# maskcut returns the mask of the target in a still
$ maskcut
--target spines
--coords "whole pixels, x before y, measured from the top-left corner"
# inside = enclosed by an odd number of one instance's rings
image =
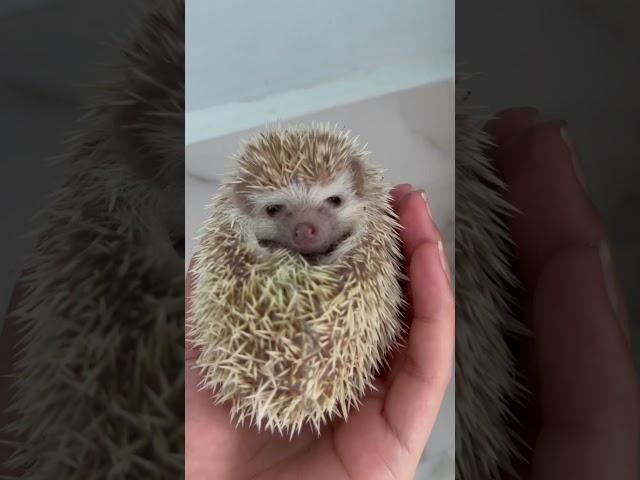
[[[519,284],[510,269],[511,243],[504,220],[508,216],[514,214],[514,210],[502,197],[504,186],[497,176],[486,152],[491,145],[490,139],[478,124],[484,117],[458,100],[456,107],[456,312],[456,479],[473,480],[478,478],[499,479],[502,472],[509,472],[514,458],[518,457],[521,445],[510,425],[510,402],[517,401],[523,396],[523,387],[518,381],[514,360],[507,344],[507,336],[522,335],[524,330],[512,316],[510,290]],[[466,95],[458,85],[457,100]]]
[[[398,345],[401,326],[398,315],[402,305],[402,296],[398,281],[401,257],[398,245],[398,223],[387,191],[375,175],[370,176],[371,188],[379,193],[375,205],[365,216],[364,235],[353,250],[331,265],[312,265],[286,250],[262,260],[252,256],[238,230],[231,231],[230,216],[224,210],[238,178],[246,174],[247,162],[241,162],[236,176],[232,175],[214,202],[212,216],[202,230],[200,248],[197,254],[192,317],[189,324],[190,340],[202,351],[196,364],[202,374],[201,388],[212,390],[216,402],[229,404],[232,421],[240,424],[244,422],[291,436],[307,426],[319,433],[329,419],[345,418],[350,410],[357,407],[366,390],[373,387],[374,374],[384,362],[384,356]],[[309,146],[308,141],[325,142],[345,160],[364,153],[344,132],[336,133],[326,126],[316,132],[312,127],[298,127],[258,135],[243,147],[257,157],[291,142],[311,152],[323,152],[321,145]],[[310,165],[296,159],[288,164],[291,175],[304,178]],[[354,150],[342,150],[345,144]],[[367,165],[367,172],[377,172]],[[328,163],[342,161],[329,158]]]

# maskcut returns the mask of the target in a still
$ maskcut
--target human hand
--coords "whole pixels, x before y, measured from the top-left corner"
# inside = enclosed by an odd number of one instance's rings
[[[412,479],[438,413],[453,367],[454,329],[454,300],[439,232],[430,215],[422,196],[408,185],[399,185],[393,190],[394,206],[405,229],[401,232],[409,279],[408,297],[410,304],[405,321],[409,334],[406,347],[398,351],[391,360],[389,371],[375,383],[378,390],[367,393],[360,408],[351,412],[347,421],[336,421],[324,428],[320,437],[307,429],[292,439],[246,426],[234,426],[229,419],[229,406],[215,406],[208,392],[198,390],[199,373],[192,367],[198,353],[185,341],[185,478],[196,480],[213,478],[223,480],[287,478],[372,480],[381,479]],[[191,267],[187,275],[185,298],[187,316],[190,311]]]
[[[516,249],[516,272],[523,286],[519,315],[524,323],[533,333],[533,339],[525,339],[518,353],[532,394],[529,403],[516,411],[516,417],[522,426],[521,434],[533,449],[527,463],[520,466],[520,473],[530,479],[636,479],[638,470],[638,388],[630,351],[628,319],[623,293],[607,242],[605,227],[588,195],[575,146],[563,122],[535,123],[539,112],[529,108],[516,108],[501,112],[484,127],[498,145],[491,153],[499,175],[507,186],[506,199],[520,212],[507,221]]]

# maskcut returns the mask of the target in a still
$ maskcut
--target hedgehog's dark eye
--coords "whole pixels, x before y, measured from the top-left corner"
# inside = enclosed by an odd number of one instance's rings
[[[326,199],[326,202],[330,204],[335,207],[337,207],[341,205],[342,203],[342,198],[338,196],[331,196]]]
[[[272,217],[276,215],[281,211],[282,211],[283,207],[282,205],[277,204],[275,205],[268,205],[265,209],[266,213],[270,216]]]

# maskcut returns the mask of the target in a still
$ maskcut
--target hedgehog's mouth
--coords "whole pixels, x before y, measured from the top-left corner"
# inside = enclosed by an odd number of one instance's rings
[[[310,263],[316,263],[335,252],[339,246],[345,242],[348,238],[352,236],[352,232],[347,232],[332,243],[329,246],[322,250],[314,252],[302,253],[283,243],[269,239],[259,239],[258,244],[263,248],[273,251],[284,249],[298,254],[304,258]]]

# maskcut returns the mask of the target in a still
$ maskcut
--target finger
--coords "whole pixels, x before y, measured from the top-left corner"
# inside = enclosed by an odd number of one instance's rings
[[[509,146],[523,133],[534,125],[539,116],[538,110],[532,107],[515,107],[498,112],[495,117],[486,123],[484,128],[485,132],[489,134],[495,146],[491,150],[493,154]]]
[[[413,190],[413,186],[410,184],[399,184],[392,189],[390,193],[392,200],[392,205],[397,212],[397,206],[399,202],[405,195]]]
[[[436,243],[441,240],[441,235],[430,216],[426,196],[424,198],[419,190],[407,193],[400,199],[397,209],[401,224],[403,228],[400,233],[405,259],[406,269],[410,267],[413,254],[417,246],[424,243]],[[381,383],[377,386],[381,389],[379,393],[385,395],[385,386],[393,380],[404,360],[405,348],[395,352],[387,370],[380,378]],[[414,315],[412,288],[405,285],[404,294],[409,307],[404,312],[403,322],[404,328],[409,329]],[[449,269],[448,265],[444,265],[448,276]]]
[[[544,263],[560,249],[572,245],[596,245],[607,237],[605,227],[583,184],[579,158],[564,122],[548,122],[532,128],[520,138],[508,153],[500,174],[509,187],[504,197],[522,213],[509,218],[507,222],[514,241],[518,248],[518,273],[525,291],[532,292]],[[614,273],[613,287],[619,300],[618,320],[628,334],[629,330],[625,296],[612,261]]]
[[[505,198],[522,213],[511,217],[508,223],[515,243],[518,247],[518,259],[520,278],[526,289],[533,291],[542,267],[551,256],[560,249],[569,245],[594,245],[605,237],[605,229],[593,204],[587,196],[576,175],[572,159],[572,152],[563,138],[562,129],[564,124],[560,122],[549,122],[533,128],[522,136],[509,152],[507,161],[503,164],[500,174],[509,187]]]
[[[417,247],[414,252],[410,267],[411,287],[413,293],[414,317],[409,335],[407,351],[404,361],[392,383],[382,408],[382,417],[401,445],[409,452],[418,452],[422,450],[432,428],[452,373],[452,368],[454,341],[454,301],[448,278],[443,268],[442,251],[439,247],[440,243],[426,242]]]
[[[534,478],[546,479],[561,478],[599,479],[603,478],[634,479],[638,468],[638,393],[631,356],[622,331],[615,319],[615,309],[606,288],[607,274],[599,249],[591,247],[571,247],[556,255],[547,265],[542,273],[535,293],[533,326],[536,339],[540,372],[543,425],[536,445],[533,466]]]
[[[533,297],[540,274],[549,260],[560,250],[577,245],[596,245],[606,237],[605,229],[594,206],[588,196],[576,171],[579,160],[572,144],[566,142],[563,134],[564,122],[555,121],[536,125],[521,133],[512,144],[499,152],[501,161],[496,163],[498,176],[509,186],[504,194],[507,201],[520,212],[506,219],[507,225],[516,246],[516,264],[517,274],[522,285],[519,316],[528,327],[533,328]],[[516,347],[520,363],[518,367],[527,380],[527,388],[531,391],[530,402],[522,406],[514,405],[515,415],[523,417],[521,434],[532,443],[538,433],[542,419],[539,390],[540,369],[534,342],[522,338]],[[619,322],[626,324],[626,310],[624,300],[620,300]],[[615,285],[620,299],[624,298],[617,279]]]
[[[431,217],[429,211],[426,198],[421,191],[412,191],[404,196],[399,202],[397,210],[402,228],[400,235],[403,246],[406,261],[409,265],[414,252],[417,246],[426,242],[435,243],[441,240],[441,235]]]

